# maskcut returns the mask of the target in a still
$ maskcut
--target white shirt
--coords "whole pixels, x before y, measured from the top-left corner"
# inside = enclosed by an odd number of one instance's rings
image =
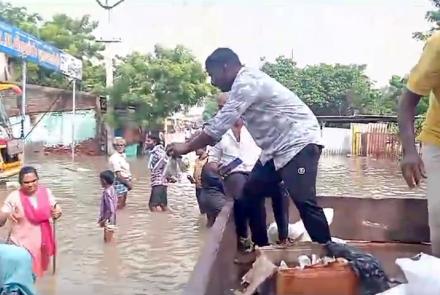
[[[203,131],[218,141],[232,126],[241,117],[258,146],[262,149],[261,159],[262,165],[273,159],[277,171],[289,162],[305,147],[309,144],[315,144],[322,145],[321,130],[317,119],[308,106],[294,93],[266,74],[259,70],[243,67],[237,75],[232,86],[228,99],[222,109],[208,122]]]
[[[234,159],[239,158],[244,162],[230,172],[251,172],[261,153],[261,149],[257,145],[248,131],[245,126],[242,126],[240,133],[240,142],[237,141],[233,133],[232,129],[228,130],[219,142],[208,151],[209,158],[208,159],[209,162],[215,162],[226,165],[233,161]]]
[[[131,177],[130,166],[126,158],[125,154],[122,154],[118,152],[115,152],[110,156],[109,161],[109,165],[111,170],[116,173],[116,172],[120,172],[122,177],[127,178]]]

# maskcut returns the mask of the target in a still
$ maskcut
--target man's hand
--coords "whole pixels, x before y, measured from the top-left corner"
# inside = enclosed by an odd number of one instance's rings
[[[191,152],[190,148],[188,143],[172,143],[168,145],[167,144],[166,151],[167,155],[174,157],[176,157],[187,154],[187,153]]]
[[[401,168],[403,176],[409,187],[412,188],[419,185],[422,179],[422,178],[426,178],[426,174],[423,161],[420,157],[417,152],[412,152],[410,153],[405,153],[401,162]]]

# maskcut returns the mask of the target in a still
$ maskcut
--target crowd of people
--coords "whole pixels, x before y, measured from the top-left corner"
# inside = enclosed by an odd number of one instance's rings
[[[151,173],[151,192],[149,207],[151,211],[167,211],[167,184],[177,181],[166,173],[167,162],[194,151],[197,156],[193,175],[187,177],[194,185],[200,213],[207,215],[208,226],[212,226],[227,198],[233,199],[238,251],[252,253],[254,245],[263,246],[268,245],[265,199],[270,196],[278,229],[278,243],[288,244],[288,198],[293,201],[312,240],[319,243],[326,243],[331,240],[330,229],[322,208],[317,204],[316,183],[319,159],[323,148],[320,126],[316,117],[307,105],[294,93],[261,71],[243,66],[237,54],[228,48],[218,48],[206,60],[205,66],[213,84],[223,92],[218,98],[218,113],[195,135],[191,135],[186,142],[169,144],[165,148],[162,137],[158,134],[149,134],[145,145],[149,152],[148,167]],[[403,147],[402,173],[410,188],[419,185],[422,179],[427,177],[429,218],[433,255],[440,255],[440,199],[436,197],[440,167],[440,80],[439,71],[440,33],[435,33],[428,41],[419,61],[410,74],[406,91],[401,99],[399,113],[399,124]],[[0,245],[0,292],[33,295],[33,274],[40,278],[48,268],[50,260],[56,252],[56,242],[54,238],[54,224],[63,214],[51,191],[40,183],[37,171],[32,167],[24,167],[19,174],[20,189],[12,192],[6,199],[0,209],[0,227],[10,220],[12,226],[7,239],[8,245]],[[100,178],[103,189],[100,214],[98,224],[103,227],[116,224],[116,210],[125,206],[128,193],[132,190],[132,177],[129,164],[124,153],[126,143],[123,138],[114,138],[115,153],[109,158],[110,170],[102,171]],[[430,106],[420,140],[424,143],[422,160],[415,147],[414,126],[415,109],[422,96],[431,95]]]

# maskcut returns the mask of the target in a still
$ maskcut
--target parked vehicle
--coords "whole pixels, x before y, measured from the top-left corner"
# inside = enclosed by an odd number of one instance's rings
[[[22,92],[20,88],[14,84],[0,82],[0,180],[10,177],[17,174],[21,168],[23,164],[24,140],[19,138],[14,138],[9,118],[5,106],[4,101],[6,98],[11,99],[17,99]]]

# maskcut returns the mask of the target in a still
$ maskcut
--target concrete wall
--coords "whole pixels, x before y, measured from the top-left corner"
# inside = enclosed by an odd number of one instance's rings
[[[44,117],[26,139],[26,142],[40,142],[49,145],[55,145],[59,144],[68,145],[72,142],[72,113],[66,113],[47,113]],[[95,138],[96,134],[97,123],[95,117],[95,111],[92,110],[84,111],[77,111],[74,119],[75,125],[75,141],[78,142],[91,138]],[[10,121],[12,125],[13,133],[15,137],[20,137],[21,129],[21,117],[10,117]],[[30,118],[27,115],[25,122],[24,135],[28,134],[32,127],[31,126]],[[37,123],[43,114],[38,114],[34,119]]]
[[[350,129],[336,128],[324,127],[322,130],[322,134],[323,140],[325,147],[323,151],[324,154],[339,155],[346,155],[351,153],[352,141],[352,135]]]

